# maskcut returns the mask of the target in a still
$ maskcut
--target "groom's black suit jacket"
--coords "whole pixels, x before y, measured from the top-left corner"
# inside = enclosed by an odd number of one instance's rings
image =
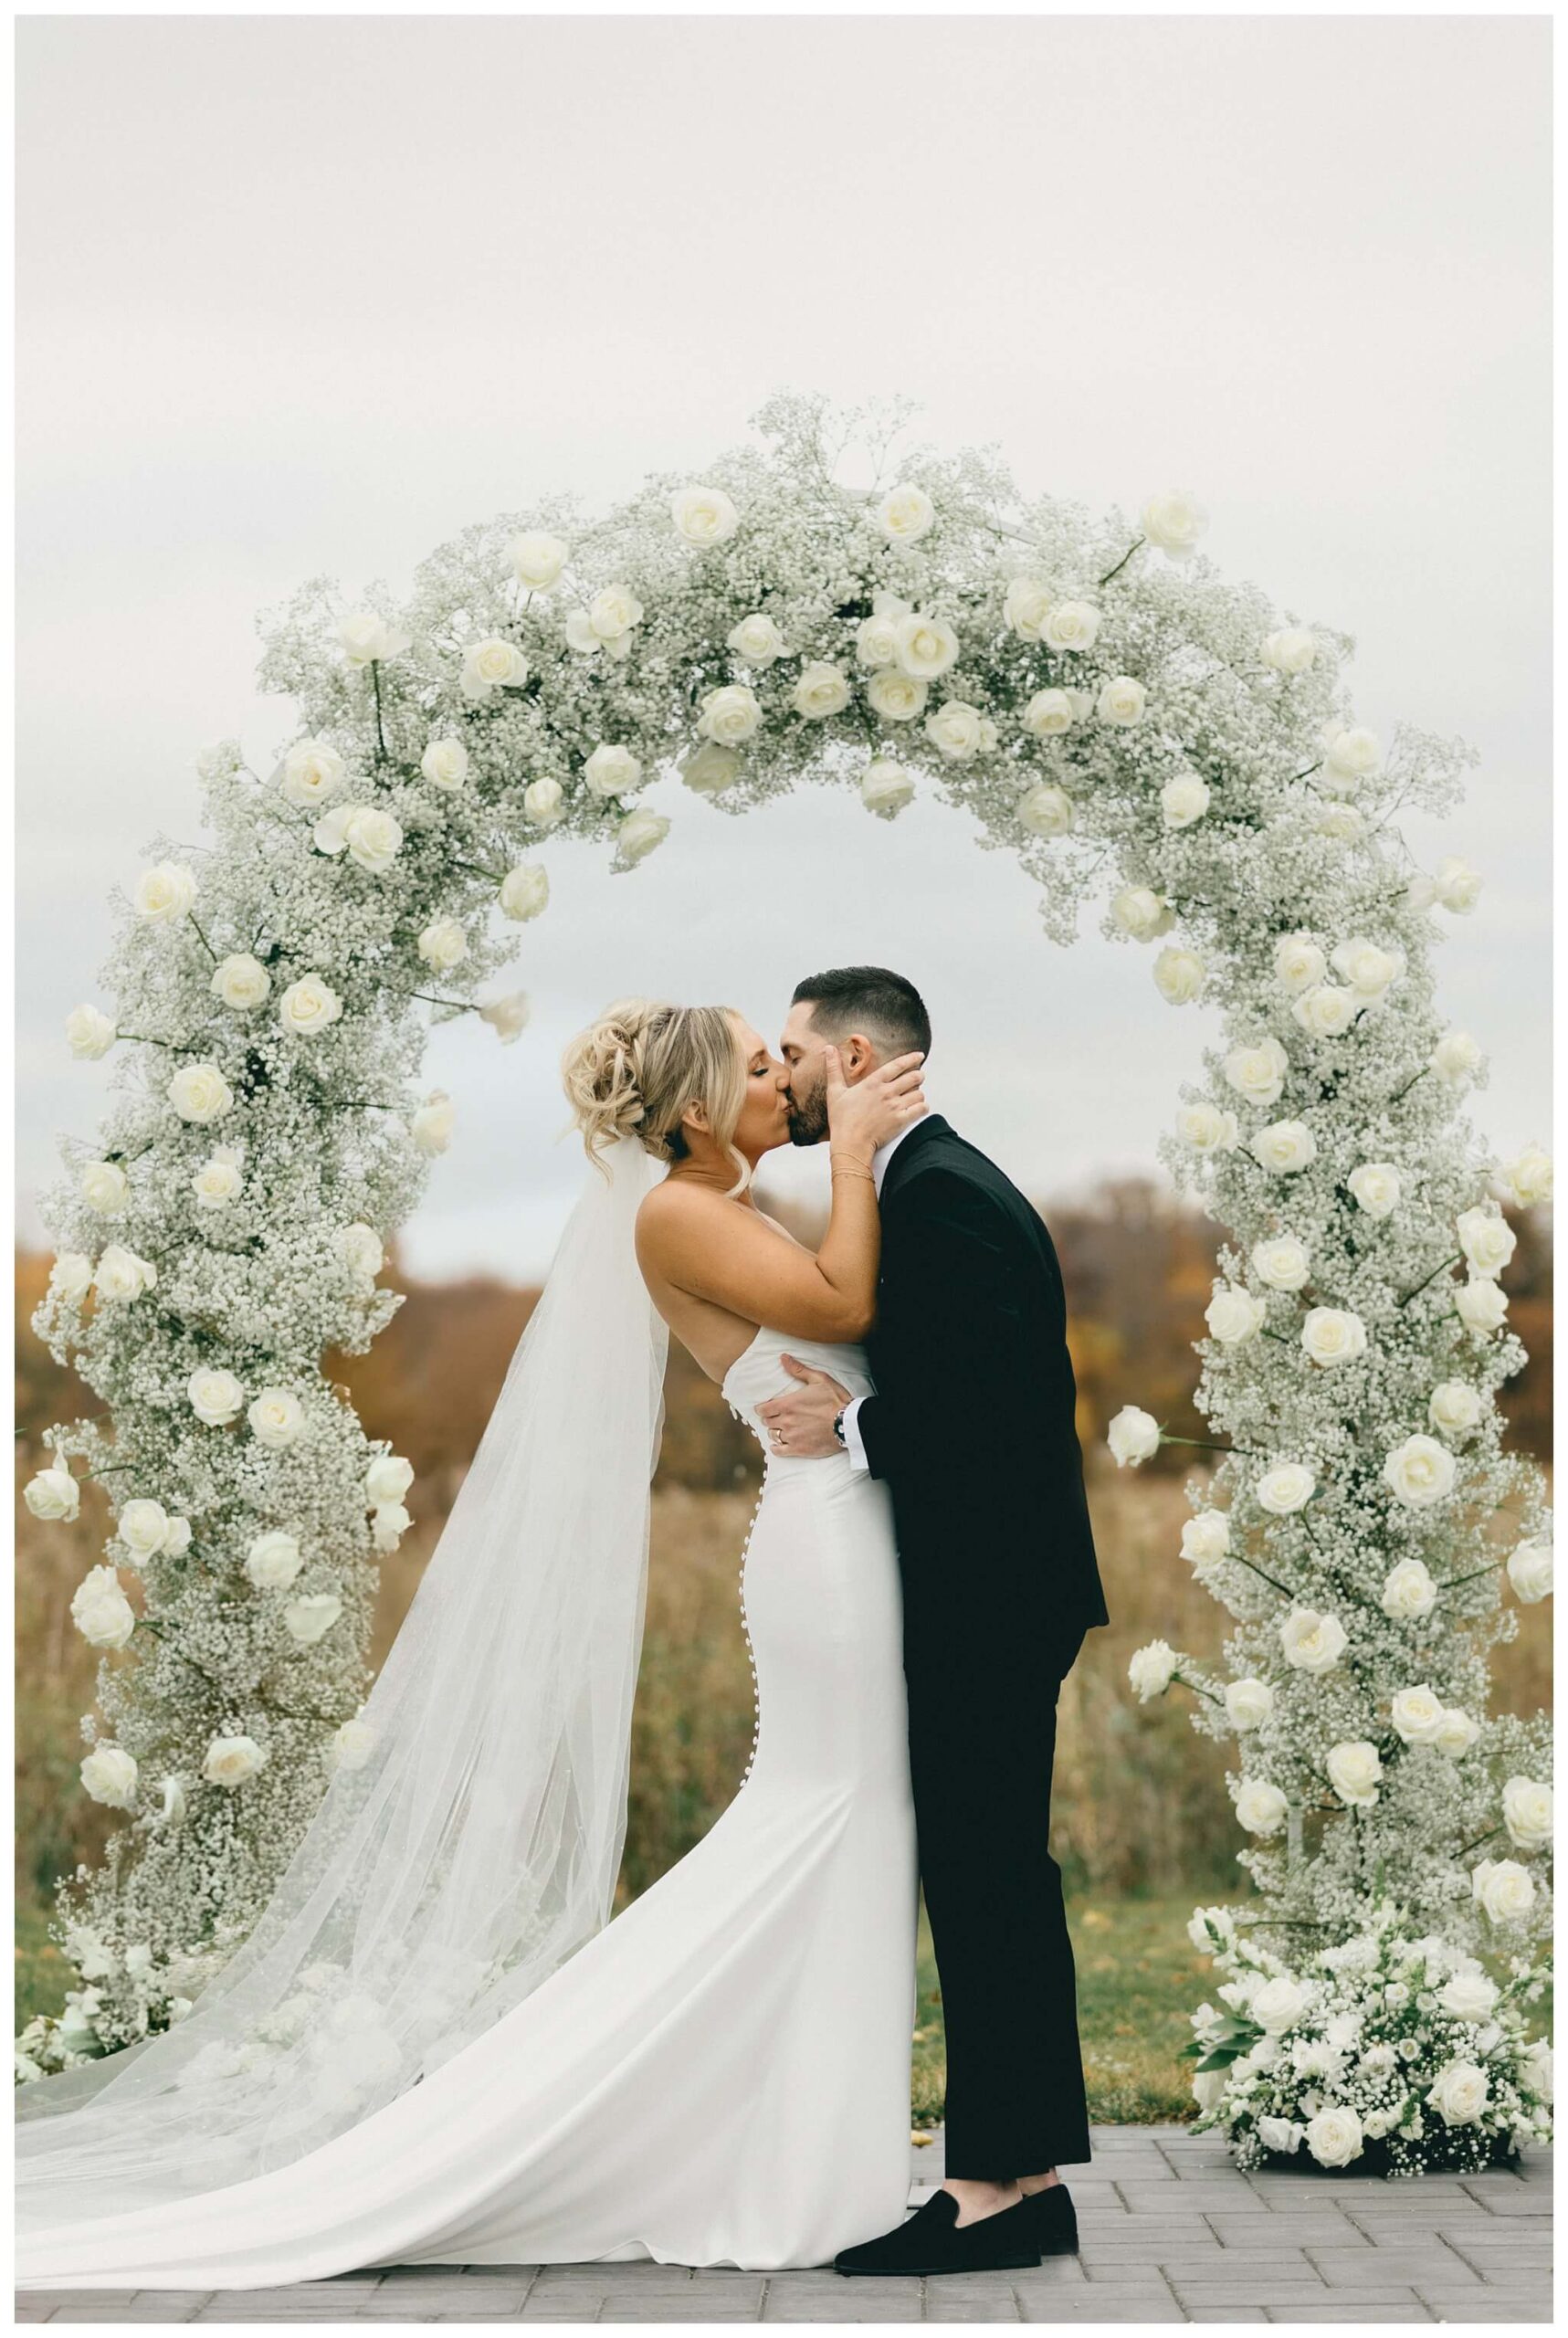
[[[1040,1650],[1109,1621],[1095,1554],[1075,1420],[1076,1385],[1067,1343],[1065,1294],[1054,1245],[1039,1215],[998,1167],[933,1112],[908,1132],[888,1162],[881,1188],[882,1248],[877,1321],[866,1346],[876,1389],[856,1417],[872,1474],[889,1483],[904,1585],[908,1653],[959,1656],[965,1641],[1005,1671],[1026,1649],[994,1636],[1020,1634]]]

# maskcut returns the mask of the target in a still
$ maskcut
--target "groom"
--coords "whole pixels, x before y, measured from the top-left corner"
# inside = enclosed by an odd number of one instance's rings
[[[931,1111],[879,1150],[873,1161],[883,1224],[878,1319],[866,1345],[877,1393],[857,1402],[826,1373],[784,1359],[798,1386],[759,1408],[776,1449],[799,1459],[847,1454],[890,1488],[902,1581],[910,1764],[921,1877],[940,1977],[947,2043],[946,2181],[900,2227],[837,2258],[841,2273],[930,2272],[1036,2264],[1042,2253],[1076,2248],[1076,2217],[1056,2165],[1090,2157],[1072,1963],[1058,1869],[1047,1849],[1058,1692],[1089,1627],[1108,1622],[1085,1498],[1061,1279],[1052,1239],[1037,1212],[994,1164]],[[781,1045],[790,1073],[793,1141],[816,1144],[827,1135],[825,1048],[836,1046],[850,1084],[900,1053],[930,1050],[930,1019],[913,985],[883,968],[835,969],[798,985]]]

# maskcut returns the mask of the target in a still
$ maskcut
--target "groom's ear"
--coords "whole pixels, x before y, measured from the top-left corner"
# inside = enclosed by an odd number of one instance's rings
[[[846,1083],[851,1086],[863,1079],[876,1068],[878,1058],[871,1042],[864,1034],[849,1033],[838,1044]]]

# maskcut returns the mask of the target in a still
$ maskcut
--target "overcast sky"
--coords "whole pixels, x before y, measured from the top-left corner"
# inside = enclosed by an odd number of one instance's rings
[[[19,1231],[43,1239],[31,1194],[56,1171],[58,1134],[99,1124],[109,1067],[69,1062],[61,1018],[101,990],[110,884],[132,882],[153,831],[199,841],[194,753],[235,732],[265,768],[291,727],[288,705],[255,695],[253,614],[314,573],[404,585],[423,553],[467,523],[564,485],[609,501],[653,469],[703,469],[775,386],[920,398],[924,436],[998,443],[1025,489],[1132,509],[1155,487],[1190,485],[1212,511],[1205,548],[1228,573],[1357,637],[1357,714],[1386,734],[1398,717],[1469,738],[1483,755],[1459,813],[1408,830],[1424,861],[1458,850],[1487,876],[1479,911],[1450,926],[1441,1000],[1492,1058],[1473,1117],[1501,1150],[1549,1136],[1549,21],[1542,18],[32,18],[19,27]],[[556,855],[551,912],[525,933],[534,1027],[508,1049],[469,1017],[434,1035],[426,1066],[458,1099],[459,1132],[405,1239],[414,1270],[538,1271],[576,1186],[554,1068],[568,1032],[625,991],[732,1001],[773,1036],[795,978],[829,963],[879,958],[915,977],[933,1010],[932,1100],[1043,1197],[1144,1167],[1209,1030],[1154,993],[1145,950],[1044,941],[1027,881],[1009,857],[973,850],[962,816],[920,802],[890,826],[816,790],[735,822],[673,789],[671,838],[637,873],[611,880],[594,849]],[[821,1176],[820,1159],[786,1156],[789,1182]]]

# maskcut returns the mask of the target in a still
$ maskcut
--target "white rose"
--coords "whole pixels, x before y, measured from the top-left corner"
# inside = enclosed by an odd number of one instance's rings
[[[233,1107],[233,1093],[222,1073],[210,1062],[198,1062],[183,1065],[169,1082],[166,1093],[171,1103],[180,1118],[193,1124],[207,1124],[223,1117]]]
[[[1252,2017],[1268,2033],[1278,2036],[1289,2029],[1299,2019],[1309,2003],[1309,1993],[1298,1981],[1288,1975],[1278,1975],[1264,1982],[1253,1995],[1248,2010]]]
[[[657,848],[669,832],[671,823],[668,816],[655,814],[646,809],[639,809],[621,822],[616,833],[617,857],[629,865],[634,865]]]
[[[629,654],[631,634],[644,616],[643,606],[626,587],[616,583],[602,589],[595,595],[586,611],[586,622],[593,638],[612,657],[622,658]]]
[[[928,681],[938,679],[955,664],[959,652],[958,637],[952,627],[945,621],[913,612],[896,622],[896,658],[900,669],[912,678]]]
[[[1395,1621],[1419,1620],[1430,1612],[1436,1600],[1436,1586],[1424,1561],[1409,1558],[1400,1561],[1385,1576],[1380,1594],[1380,1604],[1384,1614]]]
[[[130,1642],[135,1627],[136,1617],[112,1565],[95,1565],[83,1579],[70,1601],[70,1612],[79,1632],[90,1646],[121,1648]]]
[[[279,1020],[282,1029],[299,1036],[310,1036],[324,1029],[340,1018],[343,1011],[341,999],[319,975],[312,974],[300,977],[283,993],[279,1005]]]
[[[1287,2155],[1295,2154],[1299,2149],[1306,2132],[1302,2122],[1278,2116],[1260,2117],[1258,2123],[1258,2137],[1264,2148],[1269,2152]]]
[[[455,1109],[447,1091],[437,1090],[431,1092],[415,1112],[410,1122],[411,1135],[418,1150],[429,1155],[445,1153],[450,1142],[455,1123]]]
[[[1049,648],[1059,652],[1086,652],[1092,648],[1101,623],[1100,612],[1089,603],[1075,599],[1065,599],[1051,605],[1040,627],[1040,637]]]
[[[89,1162],[82,1174],[82,1200],[102,1218],[114,1218],[131,1199],[131,1180],[118,1162]]]
[[[1326,972],[1327,963],[1322,950],[1309,933],[1300,931],[1280,937],[1274,946],[1274,966],[1276,976],[1289,993],[1298,994],[1310,990],[1321,983]]]
[[[73,1522],[79,1513],[79,1484],[67,1467],[58,1463],[37,1473],[26,1485],[24,1498],[29,1512],[43,1522]]]
[[[299,808],[311,809],[325,805],[340,792],[347,772],[343,757],[326,741],[309,737],[297,742],[289,752],[283,762],[280,791],[286,799]]]
[[[1279,1101],[1289,1066],[1288,1054],[1278,1039],[1269,1035],[1255,1044],[1238,1046],[1228,1051],[1224,1063],[1225,1077],[1230,1086],[1248,1102],[1266,1106]]]
[[[1459,1972],[1450,1978],[1438,1993],[1438,2002],[1443,2010],[1458,2019],[1468,2021],[1483,2021],[1489,2017],[1496,2005],[1499,1993],[1497,1985],[1481,1972]]]
[[[1278,1832],[1284,1822],[1288,1809],[1287,1798],[1279,1788],[1269,1782],[1244,1777],[1238,1783],[1234,1797],[1234,1805],[1237,1822],[1246,1831],[1259,1836],[1269,1836]]]
[[[727,684],[706,694],[702,701],[702,709],[697,727],[701,735],[721,744],[737,745],[752,737],[762,723],[762,710],[753,691],[745,684]]]
[[[404,840],[403,827],[394,816],[373,806],[363,805],[353,806],[344,822],[343,834],[349,855],[358,865],[374,874],[382,875],[392,864]]]
[[[1363,2150],[1363,2133],[1360,2118],[1354,2110],[1347,2107],[1328,2107],[1319,2112],[1307,2122],[1305,2139],[1310,2154],[1322,2166],[1331,2167],[1343,2166],[1361,2155]]]
[[[1545,2039],[1531,2040],[1527,2052],[1521,2059],[1519,2066],[1520,2076],[1523,2084],[1545,2102],[1552,2101],[1554,2070],[1552,2048]]]
[[[1375,1004],[1405,974],[1407,960],[1403,949],[1387,949],[1365,938],[1352,938],[1337,945],[1331,954],[1331,964],[1362,1002]]]
[[[1176,1133],[1180,1141],[1199,1152],[1213,1152],[1235,1149],[1239,1138],[1239,1126],[1235,1111],[1224,1110],[1206,1101],[1184,1106],[1177,1114]]]
[[[397,1549],[402,1533],[413,1523],[410,1514],[402,1503],[379,1504],[374,1510],[372,1520],[372,1532],[374,1545],[378,1552],[388,1553]]]
[[[1184,947],[1168,945],[1158,953],[1152,970],[1155,985],[1168,1004],[1178,1005],[1190,1003],[1201,995],[1206,977],[1206,964],[1201,953]]]
[[[1161,792],[1161,799],[1166,827],[1180,829],[1192,825],[1207,812],[1211,799],[1211,792],[1206,783],[1195,773],[1187,772],[1177,774],[1164,785]]]
[[[358,1771],[365,1766],[375,1745],[377,1733],[374,1727],[361,1718],[354,1717],[341,1724],[331,1739],[334,1768],[347,1772]]]
[[[1510,1303],[1508,1296],[1493,1278],[1472,1276],[1463,1283],[1454,1287],[1454,1309],[1468,1329],[1481,1334],[1499,1330],[1506,1319]]]
[[[1133,678],[1120,676],[1106,680],[1098,696],[1095,710],[1100,720],[1122,727],[1131,727],[1142,720],[1146,707],[1147,694],[1144,686]]]
[[[1479,899],[1483,881],[1479,873],[1459,857],[1447,856],[1441,860],[1435,874],[1435,899],[1455,913],[1467,914],[1473,911]]]
[[[1328,1754],[1326,1765],[1331,1784],[1341,1801],[1348,1806],[1370,1807],[1378,1801],[1383,1765],[1376,1745],[1369,1741],[1346,1741],[1336,1744]]]
[[[1328,1367],[1359,1359],[1366,1351],[1368,1343],[1364,1322],[1354,1311],[1321,1307],[1310,1309],[1303,1322],[1300,1342],[1306,1353],[1320,1366]]]
[[[265,1001],[270,992],[271,979],[267,970],[254,955],[247,952],[226,956],[215,970],[209,986],[213,995],[232,1010],[241,1012],[251,1010]]]
[[[1053,688],[1036,692],[1027,702],[1021,718],[1022,727],[1037,738],[1048,738],[1064,734],[1078,718],[1073,695],[1062,689]]]
[[[500,888],[499,901],[505,915],[515,922],[527,922],[540,915],[547,905],[549,895],[549,879],[547,871],[538,864],[520,863],[508,871]]]
[[[74,1301],[84,1296],[91,1283],[92,1265],[87,1254],[68,1250],[58,1254],[53,1262],[49,1279],[49,1290]]]
[[[530,669],[524,654],[515,644],[499,637],[488,637],[469,646],[464,657],[458,684],[467,696],[477,699],[488,698],[496,689],[520,687],[527,681]]]
[[[530,592],[549,593],[559,580],[569,557],[569,547],[558,538],[545,532],[530,531],[520,534],[511,542],[510,557],[517,580]]]
[[[670,499],[670,514],[677,534],[688,544],[700,549],[713,547],[733,536],[739,523],[739,515],[731,499],[718,488],[698,485],[677,490]]]
[[[1460,1381],[1445,1381],[1433,1389],[1428,1405],[1428,1416],[1435,1429],[1447,1436],[1460,1436],[1470,1432],[1479,1424],[1484,1409],[1484,1400],[1480,1392],[1470,1385]]]
[[[1292,1667],[1317,1678],[1335,1668],[1349,1641],[1344,1628],[1336,1615],[1310,1608],[1294,1609],[1279,1628],[1284,1659]]]
[[[395,1455],[378,1456],[368,1467],[364,1478],[364,1488],[368,1505],[377,1505],[401,1501],[413,1484],[416,1474],[412,1464],[405,1457]]]
[[[731,629],[727,637],[727,646],[746,664],[760,668],[766,667],[786,653],[785,642],[774,619],[770,615],[756,613],[742,618]]]
[[[114,1303],[130,1303],[155,1286],[157,1279],[155,1267],[122,1245],[110,1245],[99,1259],[93,1287],[101,1300]]]
[[[535,780],[523,792],[522,805],[525,815],[534,825],[544,827],[553,827],[563,815],[564,790],[557,779],[546,777]]]
[[[1110,911],[1114,923],[1134,939],[1144,941],[1159,938],[1174,924],[1174,913],[1170,905],[1148,887],[1132,886],[1121,890],[1110,901]]]
[[[894,667],[876,673],[867,687],[867,698],[874,712],[886,721],[913,721],[925,709],[929,685]]]
[[[1140,1701],[1146,1702],[1165,1691],[1175,1673],[1179,1660],[1175,1651],[1163,1639],[1155,1639],[1133,1653],[1129,1664],[1129,1680]]]
[[[1260,1280],[1272,1288],[1283,1290],[1299,1290],[1309,1279],[1310,1271],[1310,1257],[1305,1246],[1292,1235],[1267,1238],[1255,1245],[1250,1254],[1250,1262]]]
[[[1306,1124],[1297,1120],[1284,1120],[1268,1125],[1249,1139],[1249,1149],[1261,1166],[1277,1174],[1292,1174],[1306,1169],[1317,1156],[1316,1138]]]
[[[1390,1711],[1392,1726],[1405,1744],[1436,1745],[1441,1730],[1444,1708],[1429,1684],[1422,1683],[1400,1690],[1392,1698]]]
[[[837,666],[823,661],[814,661],[804,668],[792,690],[792,703],[796,712],[808,720],[825,720],[841,711],[849,700],[849,684]]]
[[[1184,1522],[1180,1544],[1182,1556],[1195,1566],[1213,1564],[1229,1553],[1230,1533],[1226,1513],[1211,1509],[1201,1511]]]
[[[1224,1691],[1225,1709],[1231,1726],[1239,1732],[1246,1732],[1260,1725],[1272,1712],[1275,1701],[1272,1688],[1265,1681],[1249,1677],[1227,1683]]]
[[[1439,1751],[1454,1758],[1461,1756],[1471,1749],[1481,1734],[1480,1725],[1461,1708],[1449,1707],[1444,1709],[1435,1743]]]
[[[1037,641],[1051,606],[1051,589],[1037,578],[1023,575],[1013,579],[1007,586],[1004,601],[1005,622],[1022,639],[1031,642]]]
[[[1075,825],[1076,814],[1072,800],[1061,787],[1053,784],[1041,784],[1031,788],[1021,797],[1016,808],[1017,820],[1030,833],[1040,837],[1051,837],[1070,832]]]
[[[254,1585],[264,1590],[286,1588],[300,1574],[303,1562],[297,1538],[281,1530],[272,1530],[250,1542],[244,1564],[246,1574]]]
[[[244,1389],[237,1375],[225,1369],[198,1368],[191,1374],[187,1383],[187,1395],[198,1419],[210,1426],[226,1426],[237,1419],[244,1403]]]
[[[684,784],[697,795],[715,797],[734,783],[744,768],[742,757],[731,748],[707,740],[685,757],[679,765]]]
[[[348,825],[357,806],[352,804],[342,804],[331,806],[314,825],[311,831],[311,840],[314,847],[324,854],[335,856],[346,849]]]
[[[464,786],[469,769],[469,756],[465,744],[458,737],[443,736],[430,740],[421,755],[420,769],[426,779],[444,791],[452,792]]]
[[[209,1783],[232,1789],[249,1779],[264,1765],[268,1756],[262,1747],[248,1734],[216,1735],[209,1743],[203,1761],[203,1774]]]
[[[1312,1037],[1331,1037],[1342,1036],[1354,1023],[1359,1006],[1354,994],[1347,988],[1331,985],[1320,985],[1296,997],[1292,1006],[1292,1018]]]
[[[1226,1346],[1238,1346],[1257,1336],[1267,1321],[1267,1304],[1240,1286],[1224,1285],[1214,1294],[1205,1311],[1205,1321],[1211,1336]]]
[[[910,604],[895,595],[879,592],[873,596],[872,615],[861,622],[857,630],[857,652],[859,662],[868,669],[887,668],[896,660],[898,641],[897,622],[910,613]]]
[[[1553,1797],[1552,1785],[1516,1775],[1508,1780],[1502,1791],[1502,1807],[1506,1829],[1513,1845],[1528,1853],[1549,1849],[1553,1834]]]
[[[1272,631],[1265,637],[1261,648],[1262,660],[1275,670],[1286,675],[1296,676],[1310,669],[1315,662],[1317,648],[1314,635],[1305,627],[1288,627]]]
[[[134,1558],[142,1559],[153,1557],[164,1549],[168,1541],[171,1520],[163,1504],[150,1498],[137,1498],[124,1503],[117,1517],[116,1532]]]
[[[1511,1261],[1517,1244],[1517,1236],[1500,1212],[1478,1206],[1460,1214],[1456,1221],[1456,1230],[1472,1275],[1495,1278]]]
[[[1523,1604],[1536,1604],[1553,1593],[1553,1547],[1544,1536],[1534,1536],[1522,1541],[1515,1546],[1507,1562],[1507,1572],[1516,1595]]]
[[[317,1643],[342,1616],[342,1601],[332,1594],[319,1594],[302,1596],[290,1601],[283,1610],[284,1625],[290,1638],[301,1647]]]
[[[114,1043],[118,1032],[114,1021],[90,1004],[82,1004],[70,1011],[64,1023],[68,1046],[73,1058],[79,1060],[94,1060],[101,1058]]]
[[[194,871],[187,865],[164,861],[144,871],[138,880],[132,896],[136,913],[148,922],[168,923],[186,915],[195,897],[198,884]]]
[[[493,999],[479,1008],[479,1018],[497,1033],[503,1044],[512,1043],[526,1027],[531,1016],[531,1001],[527,992],[519,991]]]
[[[1528,1869],[1514,1860],[1488,1860],[1479,1863],[1472,1872],[1472,1895],[1493,1923],[1509,1923],[1521,1922],[1534,1903],[1535,1885]]]
[[[95,1800],[113,1808],[129,1809],[134,1806],[139,1774],[136,1760],[121,1747],[108,1743],[96,1746],[79,1764],[79,1775],[84,1790]]]
[[[1412,1508],[1427,1508],[1447,1497],[1455,1483],[1457,1465],[1453,1455],[1437,1441],[1422,1432],[1410,1437],[1387,1455],[1382,1471],[1384,1480],[1400,1501]]]
[[[979,751],[982,741],[982,721],[976,710],[963,701],[950,700],[925,717],[925,734],[944,759],[956,762],[968,762]]]
[[[373,611],[355,611],[342,617],[337,627],[338,639],[345,654],[345,665],[353,669],[361,669],[374,663],[385,662],[401,655],[411,646],[412,637]]]
[[[1107,1442],[1118,1466],[1136,1465],[1155,1454],[1161,1442],[1160,1426],[1145,1410],[1125,1404],[1109,1424]]]
[[[1511,1162],[1498,1164],[1492,1182],[1499,1197],[1524,1209],[1551,1200],[1553,1189],[1553,1165],[1552,1156],[1534,1142]]]
[[[305,1413],[300,1399],[290,1391],[279,1387],[263,1388],[247,1408],[247,1418],[258,1442],[269,1450],[281,1450],[296,1443],[305,1426]]]
[[[1362,780],[1376,771],[1382,754],[1377,735],[1365,727],[1342,728],[1331,724],[1324,741],[1324,784],[1336,793],[1352,794]]]
[[[1460,2060],[1447,2065],[1438,2074],[1425,2098],[1449,2127],[1479,2122],[1487,2107],[1490,2082],[1487,2072],[1475,2064]]]
[[[379,1274],[384,1262],[384,1250],[380,1236],[374,1227],[364,1221],[355,1221],[341,1229],[337,1238],[339,1253],[351,1269],[372,1280]]]
[[[910,801],[915,792],[913,774],[904,766],[891,758],[877,758],[868,766],[860,784],[861,798],[867,808],[883,817],[891,818]]]
[[[911,542],[925,535],[935,521],[935,510],[931,499],[921,489],[911,484],[901,484],[891,490],[876,507],[873,515],[877,526],[889,542],[900,543]]]
[[[1446,1084],[1457,1087],[1479,1066],[1482,1051],[1472,1035],[1461,1029],[1452,1028],[1444,1034],[1436,1046],[1429,1059],[1431,1069]]]
[[[1359,1164],[1347,1180],[1348,1186],[1359,1206],[1367,1214],[1376,1218],[1386,1217],[1397,1205],[1402,1188],[1400,1173],[1394,1164],[1385,1163],[1369,1163]]]
[[[468,945],[467,933],[461,924],[452,918],[437,921],[423,930],[418,938],[417,950],[419,957],[438,973],[447,972],[468,955]]]
[[[1215,2109],[1225,2097],[1231,2075],[1224,2067],[1209,2070],[1195,2070],[1191,2080],[1194,2099],[1201,2112],[1207,2112]]]
[[[1177,560],[1190,556],[1208,524],[1208,513],[1189,490],[1170,489],[1151,496],[1142,511],[1142,526],[1144,539]]]

